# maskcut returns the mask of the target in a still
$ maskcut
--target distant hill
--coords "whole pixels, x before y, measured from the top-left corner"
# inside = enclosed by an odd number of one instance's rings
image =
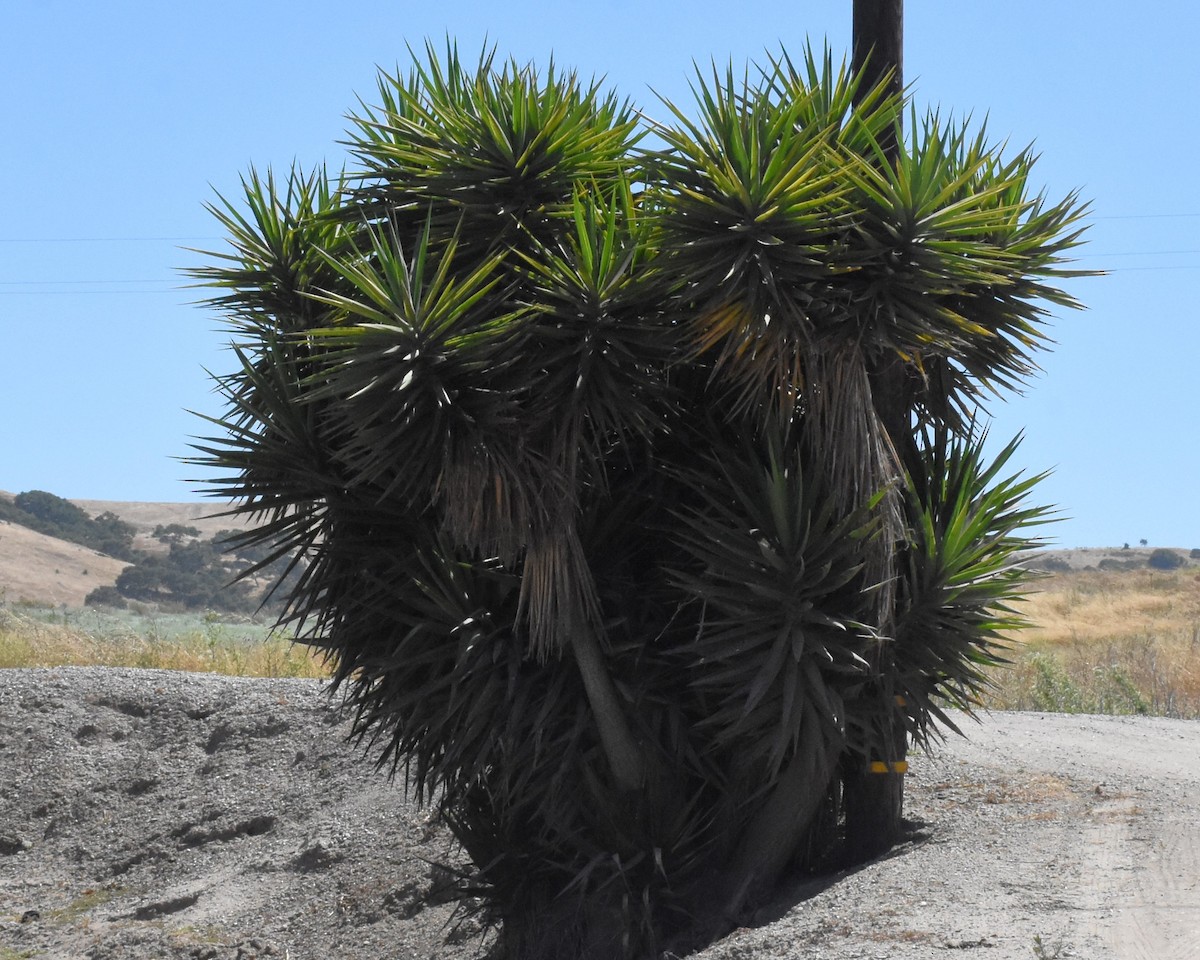
[[[1156,552],[1165,549],[1156,547],[1117,547],[1113,548],[1079,548],[1042,550],[1031,553],[1025,563],[1028,567],[1049,572],[1073,572],[1091,569],[1123,570],[1142,569],[1152,566],[1151,559]],[[1192,558],[1190,550],[1181,548],[1164,548],[1179,557],[1179,566],[1200,566],[1200,559]]]
[[[0,602],[26,602],[54,606],[81,607],[87,594],[98,587],[114,585],[118,576],[129,564],[105,555],[95,550],[29,529],[21,524],[0,520]],[[221,530],[250,527],[250,523],[243,518],[213,516],[229,508],[230,504],[217,501],[187,503],[156,503],[124,501],[70,500],[92,518],[111,512],[137,529],[134,547],[144,551],[166,551],[166,546],[151,536],[156,527],[177,524],[198,529],[203,537],[210,538]],[[0,499],[12,501],[15,495],[1,490]]]
[[[130,564],[105,556],[97,551],[0,520],[0,602],[30,602],[54,606],[82,606],[86,595],[99,586],[113,586],[120,572]],[[111,512],[137,530],[133,545],[140,551],[166,553],[167,545],[153,536],[155,528],[176,525],[195,528],[206,540],[223,530],[252,526],[245,517],[216,516],[232,506],[226,502],[152,502],[89,500],[70,500],[92,518]],[[1147,547],[1055,549],[1033,552],[1025,561],[1030,568],[1061,573],[1091,569],[1125,570],[1145,569],[1156,548]],[[1200,558],[1192,558],[1188,549],[1174,549],[1182,565],[1200,566]],[[14,495],[0,490],[0,499],[12,501]]]

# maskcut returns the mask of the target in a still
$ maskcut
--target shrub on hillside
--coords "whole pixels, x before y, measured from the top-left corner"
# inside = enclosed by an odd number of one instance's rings
[[[121,560],[132,561],[137,557],[132,545],[135,528],[109,511],[92,519],[86,512],[70,501],[45,491],[33,490],[17,494],[11,502],[0,501],[0,517],[43,534],[87,547]]]
[[[157,525],[152,534],[153,538],[164,543],[177,543],[187,539],[200,539],[201,531],[196,527],[174,523],[164,525]]]
[[[101,552],[118,559],[131,561],[138,555],[132,544],[137,529],[112,512],[107,511],[100,514],[91,521],[88,528],[89,532],[90,545]]]
[[[1112,558],[1104,558],[1099,561],[1098,566],[1099,570],[1112,571],[1126,571],[1140,568],[1141,564],[1139,560],[1119,560]]]
[[[1072,569],[1071,564],[1066,560],[1060,557],[1038,556],[1024,564],[1026,569],[1051,573],[1069,573]]]
[[[1153,569],[1164,570],[1174,570],[1184,565],[1186,561],[1179,551],[1163,548],[1153,550],[1147,560],[1147,565]]]
[[[84,598],[85,606],[96,607],[102,606],[123,609],[127,608],[127,600],[114,585],[105,585],[94,589]]]

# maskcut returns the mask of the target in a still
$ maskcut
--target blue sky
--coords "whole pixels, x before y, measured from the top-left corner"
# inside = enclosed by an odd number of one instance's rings
[[[490,41],[503,53],[545,64],[549,58],[599,77],[655,114],[657,92],[685,104],[693,61],[745,62],[781,45],[798,54],[806,42],[848,53],[851,2],[737,3],[685,2],[581,4],[527,1],[412,3],[366,1],[340,8],[307,0],[207,2],[45,0],[7,8],[0,37],[0,182],[7,184],[0,219],[0,490],[44,489],[76,499],[195,500],[194,469],[178,462],[205,424],[185,411],[220,412],[205,371],[230,368],[219,317],[193,306],[177,270],[197,260],[182,248],[220,246],[219,233],[203,207],[216,190],[232,195],[249,164],[286,170],[293,161],[341,166],[345,113],[374,94],[376,67],[408,63],[407,46],[452,36],[467,53]],[[1061,546],[1109,545],[1146,539],[1153,545],[1200,547],[1200,513],[1193,495],[1200,469],[1195,368],[1200,352],[1193,285],[1200,279],[1200,179],[1195,175],[1200,61],[1192,48],[1200,13],[1182,0],[1089,12],[1092,5],[1025,0],[982,3],[910,0],[906,14],[906,76],[918,105],[987,120],[991,136],[1020,148],[1033,141],[1042,157],[1035,174],[1053,198],[1078,188],[1093,204],[1092,227],[1079,263],[1112,272],[1069,286],[1089,310],[1056,314],[1052,330],[1057,346],[1023,396],[991,405],[994,437],[1026,432],[1019,465],[1030,471],[1055,470],[1040,492],[1068,517],[1052,531]]]

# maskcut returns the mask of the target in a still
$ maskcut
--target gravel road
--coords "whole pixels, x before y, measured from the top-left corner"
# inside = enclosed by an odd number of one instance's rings
[[[315,681],[248,679],[157,671],[64,668],[0,671],[0,960],[32,957],[149,960],[251,960],[256,957],[467,960],[487,947],[484,933],[469,920],[456,923],[438,891],[457,854],[446,833],[343,741],[348,728]],[[928,960],[932,958],[1180,958],[1200,958],[1200,721],[996,713],[928,756],[914,756],[906,788],[910,835],[892,854],[852,871],[796,885],[735,933],[695,956],[695,960]]]

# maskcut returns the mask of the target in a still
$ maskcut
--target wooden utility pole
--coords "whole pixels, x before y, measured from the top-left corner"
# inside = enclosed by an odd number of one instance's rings
[[[875,86],[890,69],[894,71],[889,85],[891,93],[899,95],[903,88],[903,0],[853,0],[853,45],[852,64],[855,74],[861,75],[863,80],[861,90],[868,90]]]
[[[863,758],[849,758],[843,776],[847,847],[850,858],[860,862],[884,852],[899,839],[902,826],[904,771],[907,752],[907,734],[891,703],[882,704],[885,728],[878,731],[877,755],[867,758],[869,766],[862,768]],[[858,97],[873,89],[887,76],[889,92],[899,98],[903,90],[903,0],[854,0],[852,68],[859,78]],[[907,372],[897,356],[872,358],[870,370],[874,410],[897,450],[908,444],[911,435],[910,412],[904,395]],[[897,130],[888,134],[881,144],[889,161],[894,163],[901,148]],[[887,690],[879,689],[875,695],[890,701]]]
[[[898,98],[903,94],[903,0],[853,0],[853,39],[852,70],[860,79],[855,98],[860,99],[887,77],[888,92]],[[891,356],[871,371],[876,410],[893,443],[899,448],[910,440],[910,413],[905,398],[904,383],[906,372],[898,357]],[[895,163],[901,147],[897,137],[899,123],[896,128],[881,136],[881,144],[889,161]]]

